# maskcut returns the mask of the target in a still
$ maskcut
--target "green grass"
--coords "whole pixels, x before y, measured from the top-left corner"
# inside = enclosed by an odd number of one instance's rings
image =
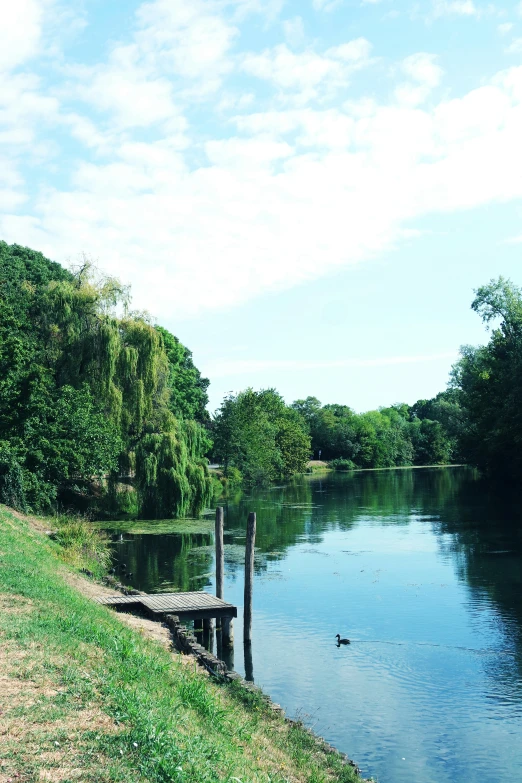
[[[110,539],[104,531],[94,526],[92,522],[80,516],[73,517],[63,516],[55,516],[52,521],[56,539],[60,546],[61,559],[66,563],[74,567],[87,569],[92,572],[95,576],[100,577],[106,574],[111,562]]]
[[[324,783],[335,780],[352,783],[358,779],[352,768],[343,766],[339,757],[326,754],[306,730],[271,713],[258,695],[248,694],[236,685],[218,685],[177,656],[125,625],[113,611],[92,602],[66,583],[67,565],[62,564],[63,548],[35,529],[27,521],[0,508],[0,746],[0,779],[19,781],[150,781],[154,783],[213,783],[217,781],[255,783]]]

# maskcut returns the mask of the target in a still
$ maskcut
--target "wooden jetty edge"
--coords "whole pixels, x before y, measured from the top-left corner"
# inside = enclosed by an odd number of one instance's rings
[[[233,618],[237,617],[237,607],[207,593],[201,592],[189,592],[187,593],[167,593],[112,596],[101,595],[93,597],[95,601],[101,604],[116,607],[124,605],[128,607],[135,606],[142,606],[154,615],[171,614],[177,615],[180,620],[203,620],[222,617]]]

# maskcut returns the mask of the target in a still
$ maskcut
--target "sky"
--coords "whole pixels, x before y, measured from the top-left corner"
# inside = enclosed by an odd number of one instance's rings
[[[210,380],[210,411],[216,410],[225,394],[247,388],[277,388],[288,402],[314,394],[324,403],[345,403],[358,411],[432,396],[444,389],[461,345],[484,343],[489,336],[470,306],[475,289],[501,274],[522,285],[522,2],[481,2],[473,0],[183,0],[0,0],[0,238],[31,247],[68,266],[86,254],[104,271],[132,285],[133,307],[148,312],[192,350],[195,363]]]

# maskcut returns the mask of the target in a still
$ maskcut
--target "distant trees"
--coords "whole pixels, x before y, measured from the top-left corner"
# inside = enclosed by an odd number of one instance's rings
[[[285,405],[283,398],[273,389],[255,391],[250,388],[238,394],[226,397],[215,416],[213,428],[214,442],[214,455],[223,465],[225,475],[230,474],[232,468],[238,471],[247,483],[261,483],[303,472],[310,455],[310,439],[303,418],[291,408]]]
[[[410,407],[404,404],[399,404],[373,411],[357,414],[347,406],[332,404],[322,406],[318,398],[310,397],[294,402],[291,407],[305,420],[310,435],[314,456],[329,460],[350,460],[356,467],[365,468],[404,466],[415,464],[445,464],[452,461],[456,453],[456,439],[448,424],[452,416],[456,417],[457,413],[440,394],[435,400],[423,400]]]
[[[443,464],[460,461],[478,466],[487,474],[519,481],[522,477],[522,289],[501,277],[476,290],[472,307],[488,328],[496,323],[487,346],[464,346],[461,350],[461,358],[453,367],[448,389],[429,400],[419,400],[412,406],[401,404],[357,415],[350,408],[340,405],[323,405],[314,397],[298,400],[291,406],[304,420],[311,437],[312,449],[316,458],[320,451],[323,459],[351,461],[358,467],[387,467],[403,465]]]
[[[415,456],[415,464],[439,464],[465,460],[462,454],[461,442],[466,426],[466,415],[459,402],[458,395],[454,389],[449,389],[428,400],[424,399],[416,402],[410,409],[410,415],[413,420],[415,427],[412,433],[412,440]]]

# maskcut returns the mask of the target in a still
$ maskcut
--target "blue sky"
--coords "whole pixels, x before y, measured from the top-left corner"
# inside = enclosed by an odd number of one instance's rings
[[[0,0],[0,238],[37,248],[61,263],[73,263],[85,252],[104,270],[132,284],[135,308],[147,310],[192,349],[196,363],[210,378],[211,410],[227,391],[276,386],[288,401],[311,394],[326,402],[342,402],[359,410],[433,395],[443,388],[461,344],[483,342],[488,336],[470,306],[474,289],[500,273],[522,284],[522,2],[480,3],[473,0],[426,0],[422,2],[323,0],[110,0]]]

